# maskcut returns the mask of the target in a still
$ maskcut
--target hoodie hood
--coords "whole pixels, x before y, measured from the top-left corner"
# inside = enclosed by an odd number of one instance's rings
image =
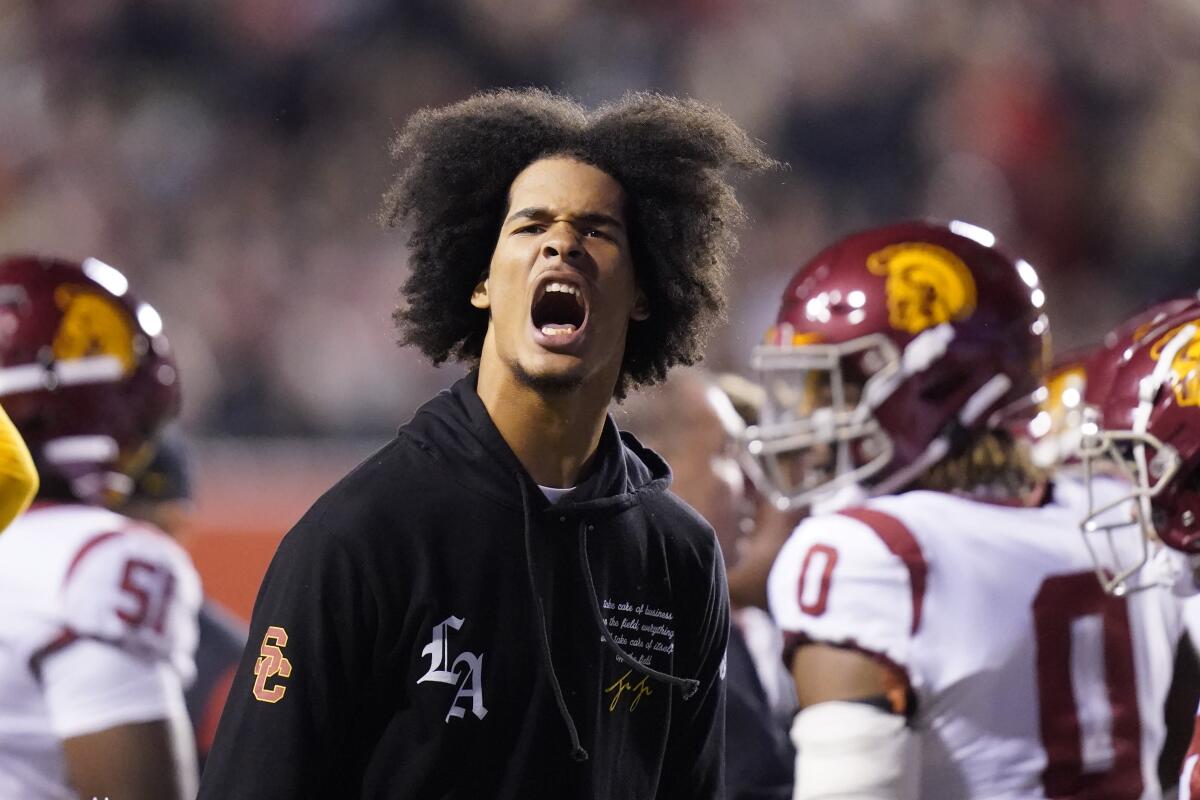
[[[550,506],[535,482],[500,434],[477,393],[477,372],[473,371],[423,405],[402,432],[429,454],[452,467],[448,472],[461,486],[511,508],[523,508],[523,493],[535,512],[547,510]],[[671,472],[664,460],[629,433],[619,433],[610,415],[605,421],[594,462],[588,474],[571,492],[554,505],[554,512],[598,519],[621,512],[640,502],[643,494],[664,494],[671,484]]]

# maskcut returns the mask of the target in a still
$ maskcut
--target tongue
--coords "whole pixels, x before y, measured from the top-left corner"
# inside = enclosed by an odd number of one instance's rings
[[[541,327],[541,331],[544,335],[551,336],[557,336],[568,335],[576,331],[576,326],[569,324],[547,324]]]

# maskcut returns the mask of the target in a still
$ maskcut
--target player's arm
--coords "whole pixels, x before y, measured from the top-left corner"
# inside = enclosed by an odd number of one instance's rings
[[[801,708],[790,731],[797,750],[795,798],[805,800],[852,797],[868,800],[897,800],[914,796],[919,754],[907,723],[909,687],[905,670],[912,633],[920,620],[911,568],[873,529],[854,519],[837,515],[813,518],[802,523],[784,547],[771,573],[769,590],[772,611],[791,643],[790,663]]]
[[[185,797],[184,782],[178,770],[170,768],[175,757],[170,724],[165,719],[124,725],[68,739],[63,742],[69,779],[81,798],[112,797],[152,800]]]
[[[32,457],[24,441],[5,411],[0,406],[0,533],[4,530],[12,521],[26,509],[36,494],[39,487],[39,481]]]
[[[163,719],[147,722],[124,725],[68,739],[63,742],[69,777],[80,798],[117,797],[133,800],[151,800],[186,797],[182,776],[171,766],[175,755],[169,723]]]
[[[791,663],[801,708],[792,726],[792,738],[797,750],[795,799],[806,800],[851,796],[865,800],[897,800],[908,797],[915,764],[915,743],[907,725],[903,704],[908,690],[902,675],[862,652],[821,644],[811,644],[798,649]]]
[[[249,640],[230,690],[205,767],[199,797],[205,800],[237,800],[241,798],[341,796],[359,764],[351,763],[362,753],[352,752],[375,711],[368,698],[392,677],[372,674],[377,608],[358,559],[352,557],[345,543],[314,520],[312,511],[281,542],[264,579],[251,618]]]
[[[699,684],[696,693],[688,699],[678,702],[672,715],[671,727],[657,796],[661,798],[724,798],[725,730],[726,685],[725,662],[729,636],[730,617],[728,591],[723,564],[714,536],[708,559],[710,566],[706,587],[703,583],[695,595],[704,592],[707,598],[700,626],[690,658],[675,662],[691,664]],[[684,641],[677,635],[677,642],[681,647]]]

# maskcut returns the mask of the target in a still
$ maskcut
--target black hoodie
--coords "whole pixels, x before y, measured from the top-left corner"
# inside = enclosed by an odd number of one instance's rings
[[[245,652],[202,780],[203,800],[290,798],[516,799],[565,798],[723,798],[724,663],[729,617],[724,571],[713,531],[691,508],[667,492],[671,473],[661,458],[606,420],[593,470],[576,489],[551,506],[496,430],[469,376],[425,405],[394,439],[324,495],[282,541],[259,591]]]

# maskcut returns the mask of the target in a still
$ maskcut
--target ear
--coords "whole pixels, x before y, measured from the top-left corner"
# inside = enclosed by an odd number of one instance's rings
[[[490,298],[488,292],[488,277],[485,275],[476,286],[473,291],[470,300],[471,305],[476,308],[485,310],[490,308]]]
[[[649,318],[650,314],[650,310],[649,303],[643,291],[638,288],[634,305],[630,313],[630,319],[633,321],[643,321]]]

